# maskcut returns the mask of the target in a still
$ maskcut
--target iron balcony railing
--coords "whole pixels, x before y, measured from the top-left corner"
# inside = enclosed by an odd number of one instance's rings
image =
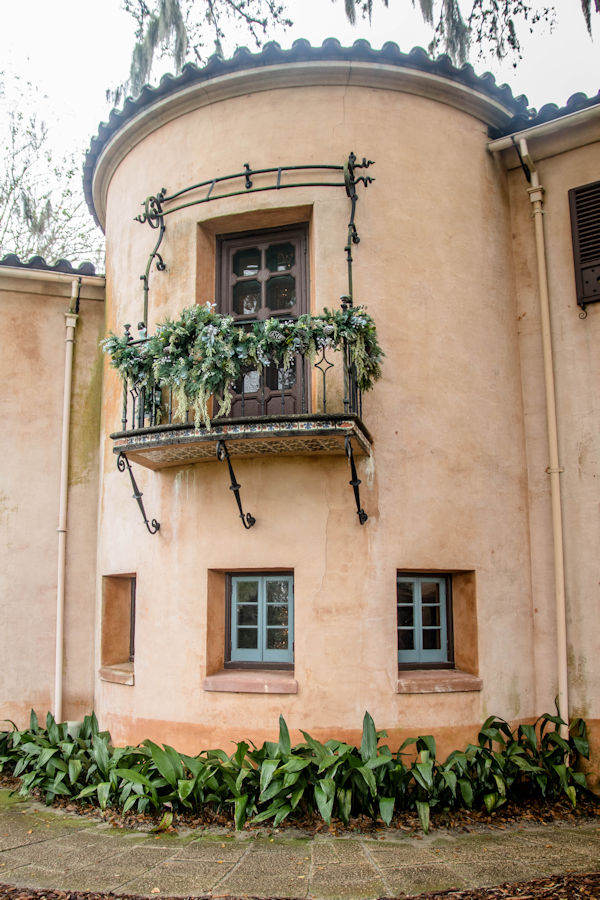
[[[239,379],[235,386],[231,412],[228,418],[243,418],[247,419],[302,416],[353,415],[362,419],[362,393],[358,387],[355,366],[351,360],[348,346],[345,342],[341,350],[321,349],[317,357],[311,361],[306,353],[297,353],[288,370],[274,364],[259,371],[251,369]],[[173,388],[158,382],[148,387],[129,379],[124,381],[121,427],[121,435],[150,427],[189,424],[194,424],[194,411],[190,406],[182,416],[175,399]],[[213,401],[213,421],[226,421],[217,417],[220,402],[217,396]],[[199,428],[206,429],[202,422]]]
[[[214,460],[226,461],[240,517],[246,530],[256,523],[254,516],[244,512],[231,456],[257,457],[273,454],[300,455],[321,454],[346,456],[350,464],[351,480],[359,523],[363,526],[368,517],[361,504],[354,454],[369,456],[372,439],[362,421],[362,395],[359,387],[371,387],[362,366],[363,359],[345,336],[335,344],[331,338],[321,336],[317,358],[299,351],[289,366],[281,367],[281,355],[265,353],[262,370],[249,369],[241,374],[235,386],[230,416],[219,418],[220,397],[213,397],[212,409],[201,408],[201,421],[196,408],[180,409],[181,391],[172,389],[169,384],[151,383],[164,358],[151,356],[156,345],[148,346],[145,336],[136,342],[128,340],[130,326],[126,326],[127,340],[120,346],[146,345],[142,354],[129,353],[130,373],[140,361],[145,374],[137,382],[129,377],[124,381],[121,431],[111,434],[119,471],[128,470],[135,498],[149,532],[156,535],[161,523],[147,518],[140,490],[132,470],[131,461],[153,470]],[[214,369],[209,375],[211,384],[224,384],[226,380],[214,379]],[[378,376],[378,363],[376,358],[373,373]],[[357,364],[362,380],[357,378]],[[180,356],[176,366],[185,358]]]

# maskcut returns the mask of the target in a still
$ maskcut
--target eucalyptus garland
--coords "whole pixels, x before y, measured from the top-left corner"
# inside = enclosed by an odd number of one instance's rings
[[[112,365],[126,381],[148,391],[164,387],[172,388],[177,402],[177,414],[184,417],[186,408],[194,409],[196,428],[202,422],[210,428],[208,401],[211,396],[219,399],[218,417],[230,413],[234,383],[245,373],[273,365],[287,370],[298,352],[313,361],[321,349],[341,350],[346,345],[355,371],[358,388],[363,391],[371,389],[380,376],[383,352],[379,346],[375,322],[362,306],[330,311],[326,308],[320,315],[303,315],[294,320],[271,318],[243,327],[231,317],[214,312],[214,303],[185,307],[178,319],[169,319],[157,326],[155,334],[142,341],[133,341],[130,335],[118,336],[111,332],[102,343],[104,351],[110,355]]]

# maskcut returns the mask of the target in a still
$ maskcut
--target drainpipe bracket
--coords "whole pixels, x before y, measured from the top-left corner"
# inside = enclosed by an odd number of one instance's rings
[[[546,474],[561,474],[565,471],[563,467],[552,467],[548,466],[545,470]]]
[[[539,202],[541,203],[543,201],[543,197],[545,190],[542,185],[537,185],[526,189],[532,203]]]

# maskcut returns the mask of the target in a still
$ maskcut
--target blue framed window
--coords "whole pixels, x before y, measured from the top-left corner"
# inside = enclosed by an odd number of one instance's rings
[[[452,658],[450,643],[450,628],[449,579],[444,575],[416,574],[397,574],[397,612],[398,664],[429,665],[451,664]]]
[[[231,618],[230,637],[230,662],[280,664],[289,664],[293,662],[293,574],[256,574],[230,575]]]

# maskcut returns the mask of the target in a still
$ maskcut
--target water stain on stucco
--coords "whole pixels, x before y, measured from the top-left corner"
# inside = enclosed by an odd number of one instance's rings
[[[16,513],[18,508],[13,502],[14,498],[0,491],[0,526],[4,529],[6,529],[6,535],[3,539],[6,551],[14,546],[9,538],[10,534],[11,516]]]
[[[365,460],[363,464],[363,468],[365,476],[365,480],[367,485],[369,489],[372,489],[375,476],[375,463],[373,454],[371,453]]]
[[[508,702],[508,706],[513,712],[514,717],[519,717],[521,710],[521,692],[519,684],[519,679],[514,673],[511,679],[511,684]]]
[[[569,645],[567,657],[569,680],[569,685],[572,692],[577,692],[578,697],[583,697],[587,696],[585,671],[587,667],[587,661],[585,656],[575,654],[573,647]],[[577,702],[576,698],[571,698]]]
[[[172,497],[173,506],[172,519],[173,542],[179,540],[179,527],[185,516],[186,511],[189,507],[192,493],[195,489],[195,483],[196,473],[193,466],[189,465],[174,471],[164,471],[163,489],[166,497]]]
[[[0,521],[5,518],[8,518],[9,514],[13,513],[17,511],[17,507],[11,503],[11,499],[8,495],[3,492],[0,492]]]
[[[85,386],[81,385],[84,390],[74,391],[71,425],[71,449],[69,471],[69,486],[79,485],[86,482],[97,464],[99,455],[99,445],[103,359],[102,352],[98,349]]]

